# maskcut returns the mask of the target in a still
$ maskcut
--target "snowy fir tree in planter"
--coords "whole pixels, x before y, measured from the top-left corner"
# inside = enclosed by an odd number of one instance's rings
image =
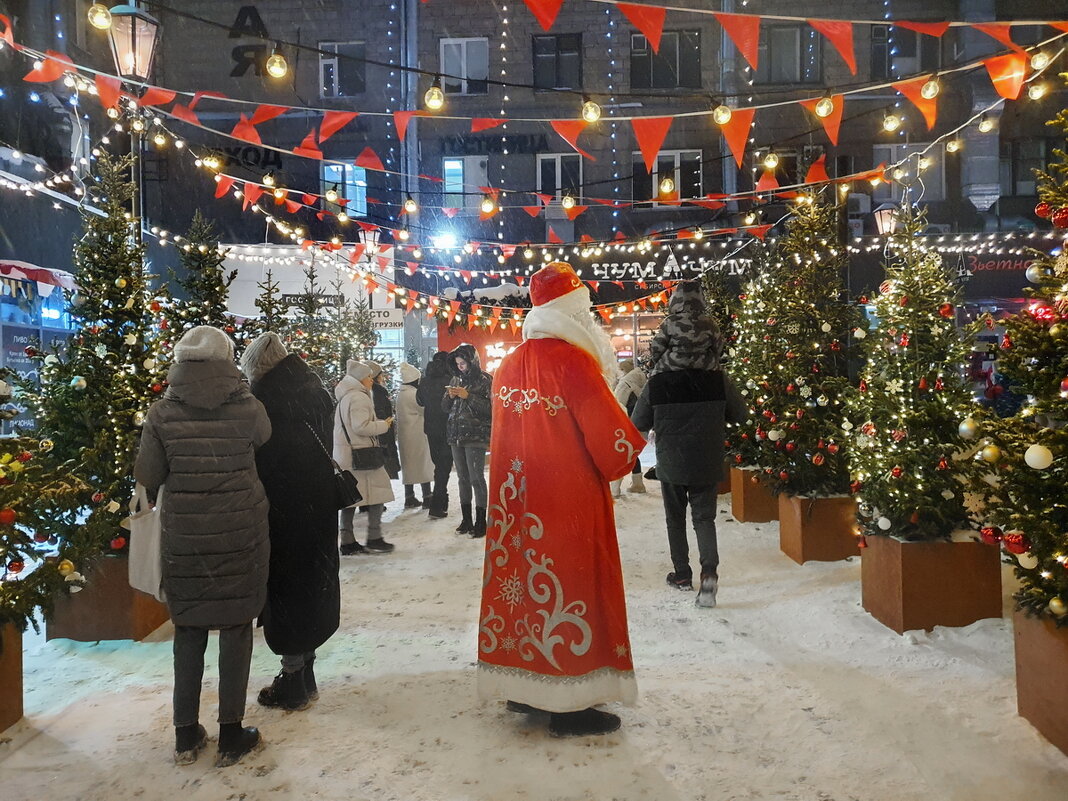
[[[955,314],[960,295],[937,253],[928,249],[917,236],[925,221],[906,206],[899,214],[900,229],[886,242],[885,279],[873,300],[875,325],[864,341],[865,364],[840,425],[852,441],[849,453],[853,492],[857,495],[859,532],[864,546],[862,575],[864,607],[883,623],[898,631],[942,625],[964,625],[980,618],[1000,615],[1000,575],[996,559],[979,542],[951,542],[951,535],[966,523],[962,469],[957,459],[968,446],[957,430],[973,403],[963,370],[977,327],[958,328]],[[976,578],[976,587],[966,587],[965,575]]]
[[[320,282],[317,269],[313,264],[305,269],[305,285],[295,304],[296,315],[288,321],[285,338],[290,351],[299,354],[311,368],[326,384],[333,386],[339,379],[337,355],[339,344],[331,312],[327,309],[324,296],[326,287]]]
[[[758,458],[772,491],[779,496],[780,544],[784,552],[800,563],[810,560],[834,561],[857,553],[854,532],[854,503],[849,496],[848,439],[840,429],[843,398],[849,385],[847,342],[860,317],[855,306],[846,301],[843,278],[848,258],[845,246],[837,242],[838,208],[801,197],[784,235],[776,244],[771,271],[774,300],[765,304],[766,318],[753,320],[764,354],[759,375],[750,371],[746,383],[751,392],[756,427],[751,433],[760,451]]]
[[[225,330],[232,335],[235,331],[234,318],[228,311],[229,288],[237,276],[237,270],[227,271],[224,267],[227,252],[220,249],[214,224],[196,211],[184,241],[179,247],[179,256],[183,270],[182,274],[171,272],[172,279],[182,291],[184,297],[173,299],[168,315],[169,322],[168,335],[169,344],[179,341],[186,330],[199,325],[209,325]]]

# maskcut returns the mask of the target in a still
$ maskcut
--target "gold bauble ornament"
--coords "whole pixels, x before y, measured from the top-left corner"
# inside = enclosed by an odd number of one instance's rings
[[[1002,455],[1001,449],[997,446],[992,444],[984,447],[980,453],[982,460],[992,463],[999,461]]]
[[[74,572],[75,568],[74,563],[67,559],[63,559],[58,563],[57,568],[60,575],[65,577]]]
[[[1048,606],[1050,613],[1057,617],[1064,617],[1068,612],[1068,604],[1058,596],[1055,596],[1049,601]]]
[[[42,452],[47,453],[51,451],[54,447],[54,442],[50,439],[42,439],[39,443],[39,447]]]
[[[961,437],[965,439],[970,439],[974,437],[978,431],[978,424],[973,418],[969,417],[959,423],[958,432]]]
[[[124,278],[120,277],[115,279],[114,284],[116,287],[121,289],[126,287],[128,281]]]

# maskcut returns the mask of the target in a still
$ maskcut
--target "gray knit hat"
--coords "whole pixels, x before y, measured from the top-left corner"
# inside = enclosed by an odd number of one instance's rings
[[[383,369],[381,365],[376,362],[368,359],[365,363],[371,370],[372,377],[376,378],[382,373]]]
[[[245,351],[240,361],[241,368],[251,383],[256,383],[266,375],[288,355],[288,351],[278,335],[274,332],[268,331],[261,335],[251,343]]]
[[[195,361],[225,361],[234,362],[234,348],[232,340],[220,329],[210,326],[197,326],[186,332],[173,348],[174,358],[176,363]]]
[[[346,375],[358,381],[362,381],[365,379],[373,376],[373,372],[369,364],[357,360],[349,359],[346,364]]]

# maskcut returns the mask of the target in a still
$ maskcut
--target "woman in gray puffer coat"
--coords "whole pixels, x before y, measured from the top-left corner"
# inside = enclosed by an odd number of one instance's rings
[[[255,453],[271,436],[271,427],[263,405],[251,395],[234,363],[232,342],[220,329],[200,325],[188,331],[174,347],[175,364],[169,369],[167,393],[148,410],[134,471],[136,480],[145,486],[150,498],[157,498],[162,486],[161,544],[163,585],[174,626],[174,724],[176,728],[175,760],[179,764],[191,764],[206,741],[206,731],[199,723],[199,704],[208,631],[220,630],[219,739],[217,766],[231,765],[259,744],[260,734],[254,727],[242,728],[252,649],[253,619],[262,612],[266,598],[269,560],[268,503],[256,469]]]

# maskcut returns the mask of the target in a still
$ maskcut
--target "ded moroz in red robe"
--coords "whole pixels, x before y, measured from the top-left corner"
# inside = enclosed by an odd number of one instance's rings
[[[614,397],[593,356],[564,340],[528,339],[506,358],[494,376],[488,523],[479,633],[478,692],[481,699],[513,700],[552,712],[576,711],[609,701],[634,702],[636,695],[621,568],[609,482],[627,474],[645,442]]]

